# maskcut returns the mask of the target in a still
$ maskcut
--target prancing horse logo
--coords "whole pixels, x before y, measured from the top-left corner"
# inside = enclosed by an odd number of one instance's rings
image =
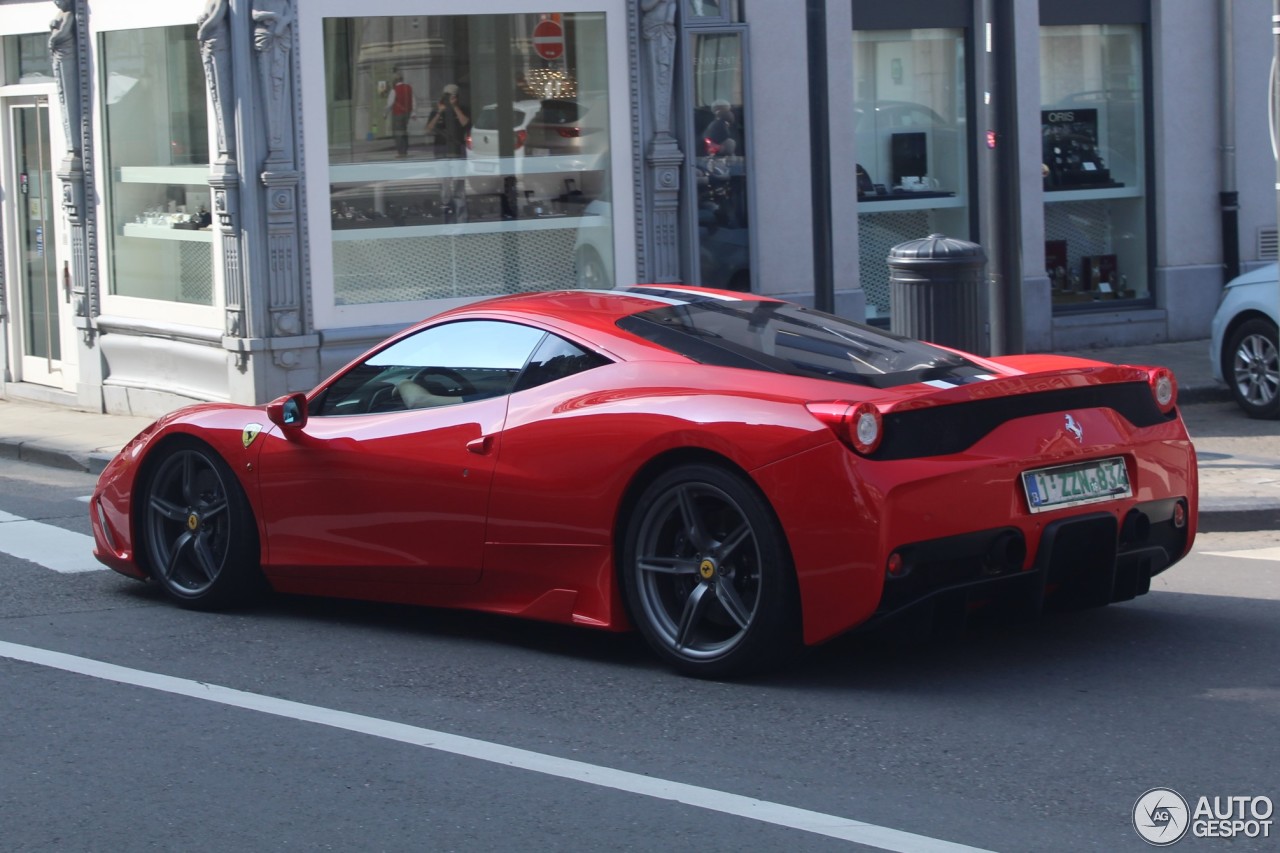
[[[1065,416],[1065,429],[1075,437],[1078,442],[1083,442],[1083,430],[1079,423],[1074,418],[1070,413]]]

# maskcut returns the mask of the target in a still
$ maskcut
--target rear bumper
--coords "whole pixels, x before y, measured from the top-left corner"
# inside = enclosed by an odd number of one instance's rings
[[[1188,499],[1172,498],[1135,504],[1120,518],[1108,511],[1065,517],[1046,525],[1039,537],[1030,565],[1025,563],[1027,541],[1018,527],[1005,527],[913,543],[895,550],[902,559],[901,571],[886,578],[883,595],[872,621],[881,621],[924,605],[949,605],[966,611],[982,604],[997,603],[1035,614],[1049,605],[1098,606],[1131,599],[1149,591],[1151,578],[1168,568],[1187,551],[1191,531]],[[1175,512],[1180,510],[1181,527],[1175,521]]]

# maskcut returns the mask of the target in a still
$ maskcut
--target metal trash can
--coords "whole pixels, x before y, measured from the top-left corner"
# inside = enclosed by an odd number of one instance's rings
[[[888,256],[890,295],[890,328],[892,332],[979,354],[988,353],[988,316],[986,308],[986,255],[981,245],[933,233],[925,238],[904,242],[893,247]]]

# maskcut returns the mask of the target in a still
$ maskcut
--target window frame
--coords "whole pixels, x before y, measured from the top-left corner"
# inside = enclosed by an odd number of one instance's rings
[[[212,305],[202,305],[116,294],[112,292],[111,242],[103,232],[110,225],[108,184],[113,178],[104,167],[95,169],[95,217],[100,226],[100,237],[97,243],[97,262],[101,311],[102,316],[157,322],[165,326],[182,325],[221,331],[224,327],[225,287],[222,241],[219,229],[213,228],[212,259]],[[94,97],[91,107],[95,112],[92,128],[94,145],[102,164],[106,162],[104,78],[102,72],[102,58],[99,54],[100,35],[107,32],[196,25],[205,5],[204,0],[169,0],[164,4],[108,4],[88,15],[89,27],[88,38],[92,47],[88,71],[90,87]],[[208,113],[209,151],[216,151],[216,129],[206,84],[204,88],[206,109]]]

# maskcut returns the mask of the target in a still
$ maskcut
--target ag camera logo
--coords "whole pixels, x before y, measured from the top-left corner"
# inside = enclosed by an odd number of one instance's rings
[[[1134,804],[1132,819],[1134,828],[1141,838],[1154,846],[1169,846],[1180,840],[1190,831],[1193,837],[1233,839],[1239,836],[1250,838],[1270,838],[1274,806],[1268,796],[1200,796],[1193,811],[1186,799],[1172,789],[1160,787],[1147,790]]]
[[[1132,819],[1134,828],[1143,840],[1155,846],[1169,846],[1180,840],[1187,832],[1189,825],[1189,812],[1186,800],[1173,789],[1160,787],[1148,790],[1138,798],[1134,805]]]

